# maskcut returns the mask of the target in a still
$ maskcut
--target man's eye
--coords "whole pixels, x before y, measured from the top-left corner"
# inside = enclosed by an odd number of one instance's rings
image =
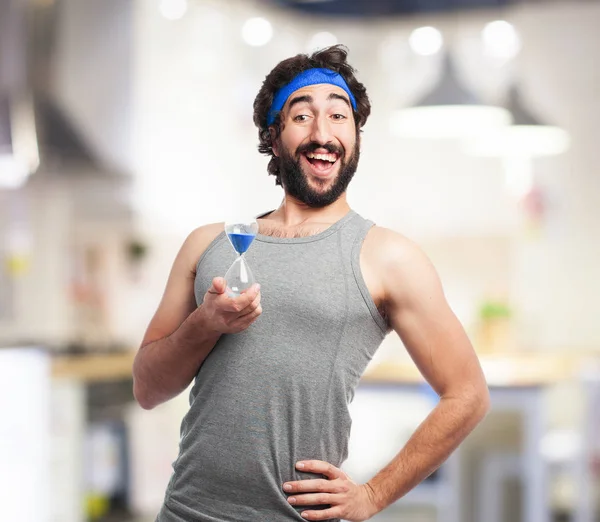
[[[304,115],[302,114],[303,115],[298,115],[293,118],[294,121],[301,122],[305,121],[308,119],[308,115]]]
[[[346,119],[346,116],[342,114],[334,114],[333,117],[334,120],[341,120]]]

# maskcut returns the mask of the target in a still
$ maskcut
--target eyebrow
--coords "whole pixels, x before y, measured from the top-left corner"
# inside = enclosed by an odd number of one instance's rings
[[[292,99],[289,104],[288,109],[289,111],[295,105],[301,103],[309,103],[309,104],[314,102],[314,99],[309,95],[301,95],[303,96],[298,96]]]
[[[295,105],[299,103],[313,103],[314,101],[313,97],[309,95],[302,95],[291,99],[289,103],[288,110],[290,110]],[[348,98],[342,95],[335,93],[330,93],[327,100],[342,100],[347,104],[350,109],[352,109],[350,102]]]
[[[328,100],[332,100],[336,99],[337,100],[341,100],[345,102],[352,111],[352,108],[349,99],[345,96],[335,93],[330,93],[328,97]]]

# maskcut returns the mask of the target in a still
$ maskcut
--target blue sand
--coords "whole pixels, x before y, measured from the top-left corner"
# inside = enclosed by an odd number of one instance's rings
[[[247,251],[255,237],[255,234],[233,233],[228,234],[234,248],[239,254],[245,253]]]

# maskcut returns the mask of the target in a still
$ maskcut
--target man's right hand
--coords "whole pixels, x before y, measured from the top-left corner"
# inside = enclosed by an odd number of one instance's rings
[[[221,277],[213,278],[211,286],[205,294],[203,302],[194,313],[201,317],[205,324],[209,329],[222,334],[238,333],[249,327],[262,313],[260,286],[255,284],[239,296],[231,297],[226,293],[227,285],[225,279]]]

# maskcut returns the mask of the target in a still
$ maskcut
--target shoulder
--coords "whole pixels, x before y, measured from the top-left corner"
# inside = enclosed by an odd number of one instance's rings
[[[421,247],[411,239],[397,232],[387,228],[378,226],[373,226],[367,235],[363,248],[364,255],[370,264],[378,270],[381,275],[381,280],[387,300],[395,301],[409,297],[412,292],[422,290],[428,286],[439,284],[439,279],[436,270],[429,258]]]
[[[180,251],[180,255],[184,264],[191,272],[195,273],[196,265],[199,259],[209,246],[224,229],[224,223],[213,223],[204,225],[197,228],[190,232],[183,244]]]
[[[428,261],[427,257],[421,247],[412,240],[405,236],[397,232],[387,228],[378,226],[373,226],[368,232],[364,242],[364,250],[374,262],[382,267],[392,265],[396,266],[399,264],[422,263]]]
[[[186,240],[186,243],[206,248],[224,229],[224,222],[212,223],[201,226],[193,230],[188,236]]]

